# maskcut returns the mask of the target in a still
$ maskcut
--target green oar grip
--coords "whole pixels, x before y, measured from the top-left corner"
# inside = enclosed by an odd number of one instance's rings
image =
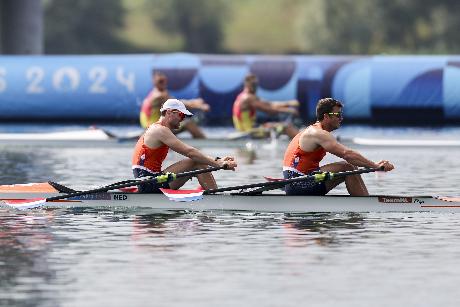
[[[322,182],[328,180],[332,180],[334,177],[334,173],[328,172],[323,172],[321,173],[317,173],[313,175],[314,177],[315,182]]]
[[[157,176],[156,179],[157,183],[164,183],[172,181],[176,179],[176,174],[174,173],[168,172],[162,175]]]

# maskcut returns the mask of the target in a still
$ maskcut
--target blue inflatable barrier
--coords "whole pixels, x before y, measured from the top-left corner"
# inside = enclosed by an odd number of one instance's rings
[[[412,123],[429,124],[437,122],[454,122],[460,120],[460,87],[456,85],[460,76],[460,57],[456,56],[274,56],[252,55],[201,55],[174,53],[175,54],[145,55],[52,56],[0,56],[0,120],[82,120],[137,121],[142,100],[151,89],[151,71],[161,71],[168,76],[170,93],[177,98],[187,99],[201,97],[211,105],[211,112],[206,116],[211,123],[230,123],[232,105],[235,98],[242,89],[244,77],[249,73],[255,73],[259,79],[258,96],[268,100],[284,100],[297,99],[301,104],[301,115],[305,120],[315,119],[315,106],[318,99],[324,97],[333,97],[346,103],[344,112],[346,119],[358,121],[379,121],[385,123]]]

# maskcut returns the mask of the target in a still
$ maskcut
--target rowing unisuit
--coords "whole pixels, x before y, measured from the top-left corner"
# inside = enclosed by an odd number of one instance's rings
[[[140,113],[140,123],[143,128],[147,128],[151,124],[157,122],[161,115],[160,109],[162,105],[166,100],[160,97],[154,99],[155,92],[155,88],[149,92],[149,93],[143,102]]]
[[[168,154],[169,148],[168,146],[164,144],[156,148],[151,148],[146,145],[144,141],[144,135],[139,138],[139,139],[135,147],[132,159],[132,168],[134,177],[139,178],[149,176],[156,176],[161,174],[162,164]],[[151,183],[145,183],[138,186],[139,192],[144,193],[161,193],[159,188],[169,188],[169,183],[158,184],[153,182]],[[158,123],[154,124],[158,126]]]
[[[295,136],[291,141],[286,150],[283,163],[283,176],[285,179],[289,179],[309,174],[309,173],[320,170],[319,164],[326,154],[326,152],[324,148],[320,146],[313,151],[307,152],[301,149],[299,141],[304,131],[302,131]],[[285,185],[285,191],[287,195],[324,195],[328,192],[324,181],[317,182],[313,179],[296,182]]]
[[[317,170],[319,167],[319,162],[323,159],[326,154],[325,148],[319,147],[313,151],[309,152],[303,151],[300,147],[299,141],[302,131],[293,138],[288,146],[284,156],[283,167],[283,171],[290,171],[298,173],[305,174]]]
[[[254,107],[248,106],[248,110],[242,110],[242,104],[247,95],[244,91],[237,96],[232,110],[234,127],[238,130],[244,132],[249,132],[254,127],[256,119],[256,111]]]
[[[168,146],[164,144],[159,147],[155,148],[151,148],[144,144],[144,136],[141,136],[138,141],[135,147],[133,156],[132,161],[132,166],[133,170],[138,169],[144,170],[153,173],[157,173],[161,172],[162,164],[168,154],[169,148]]]

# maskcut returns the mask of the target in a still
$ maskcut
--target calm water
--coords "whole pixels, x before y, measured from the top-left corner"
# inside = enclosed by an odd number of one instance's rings
[[[296,215],[219,212],[188,212],[160,213],[149,210],[38,210],[20,213],[2,209],[0,213],[0,306],[300,306],[459,306],[460,298],[457,289],[460,282],[460,220],[456,214],[423,213],[313,214]],[[79,188],[87,188],[131,177],[129,148],[2,148],[0,183],[20,183],[53,180]],[[420,194],[459,195],[458,184],[460,180],[460,148],[403,149],[393,148],[378,149],[361,147],[360,151],[372,159],[388,159],[398,167],[394,172],[381,175],[369,174],[364,176],[370,192],[376,194]],[[260,181],[262,175],[279,176],[283,148],[259,148],[256,154],[241,150],[204,148],[211,155],[233,154],[239,159],[240,169],[234,173],[222,171],[215,174],[221,186]],[[422,132],[415,130],[374,130],[384,136],[419,137]],[[455,134],[450,131],[421,131],[426,135],[448,138]],[[166,164],[177,160],[180,156],[170,155]],[[333,193],[344,194],[346,190],[342,187]],[[188,185],[197,186],[196,180]],[[365,130],[367,136],[373,131]]]

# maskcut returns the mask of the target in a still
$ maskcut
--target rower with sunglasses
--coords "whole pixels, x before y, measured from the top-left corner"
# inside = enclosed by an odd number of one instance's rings
[[[391,171],[394,167],[389,161],[385,160],[374,162],[366,158],[359,153],[339,143],[330,132],[340,127],[343,117],[343,104],[339,101],[332,98],[319,99],[316,109],[317,121],[297,134],[291,141],[284,155],[283,168],[283,176],[287,179],[301,176],[319,171],[324,172],[340,172],[353,170],[359,167],[378,168],[383,167],[383,171]],[[319,182],[312,180],[302,181],[289,184],[284,187],[287,195],[324,195],[344,181],[350,195],[369,195],[368,191],[360,175],[353,175],[340,178]],[[320,167],[319,163],[323,159],[327,152],[345,160],[324,165]]]
[[[132,166],[134,177],[137,178],[148,176],[156,176],[167,172],[176,173],[180,173],[205,168],[209,166],[218,167],[224,167],[228,170],[235,170],[237,163],[233,157],[215,158],[206,155],[197,149],[186,144],[176,137],[173,131],[178,128],[183,120],[187,117],[191,117],[193,114],[187,110],[184,104],[180,101],[176,99],[168,99],[162,106],[160,110],[161,115],[158,121],[152,124],[139,139],[135,147],[132,162]],[[179,189],[192,177],[184,177],[175,180],[169,183],[157,184],[159,183],[147,183],[139,186],[139,192],[144,193],[161,193],[159,188]],[[211,172],[200,174],[196,176],[199,182],[204,189],[214,189],[218,187]],[[186,157],[187,157],[163,169],[162,165],[170,149]]]

